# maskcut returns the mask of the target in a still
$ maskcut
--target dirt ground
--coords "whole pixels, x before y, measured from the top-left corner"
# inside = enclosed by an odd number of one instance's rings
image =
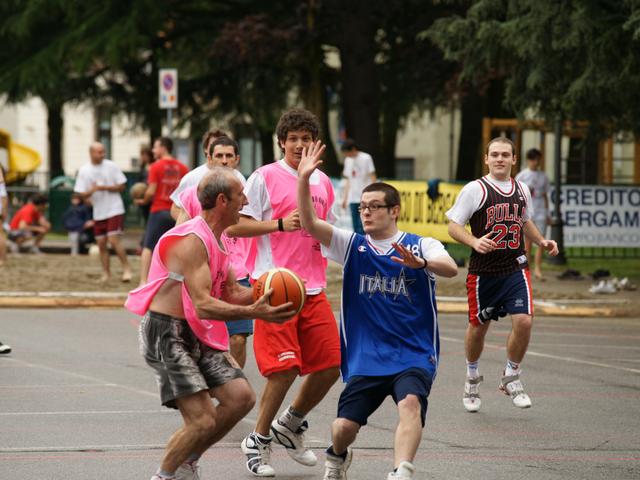
[[[19,256],[10,255],[8,261],[0,270],[0,292],[120,292],[124,294],[138,284],[139,257],[130,255],[129,259],[135,276],[130,283],[120,282],[121,268],[117,257],[111,256],[112,279],[105,284],[100,283],[101,270],[97,256],[83,255],[73,257],[65,254],[23,254]],[[574,280],[559,280],[556,273],[549,272],[545,281],[533,281],[534,299],[555,302],[561,302],[567,300],[586,302],[596,305],[605,304],[640,311],[640,296],[638,291],[622,291],[611,294],[592,294],[588,290],[592,283],[592,279]],[[461,268],[458,276],[452,279],[438,279],[437,292],[438,296],[457,297],[466,297],[465,282],[466,270]],[[334,306],[339,307],[342,276],[340,266],[330,262],[328,273],[328,295]]]

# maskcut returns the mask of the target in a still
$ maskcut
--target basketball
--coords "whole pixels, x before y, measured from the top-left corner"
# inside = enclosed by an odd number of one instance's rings
[[[291,270],[284,268],[276,268],[264,273],[253,285],[253,298],[256,302],[267,290],[274,289],[268,300],[271,306],[277,306],[292,301],[296,316],[301,310],[305,302],[306,296],[304,283],[300,277]]]
[[[142,182],[137,182],[130,188],[129,192],[132,199],[138,199],[143,197],[145,193],[147,187],[146,183]]]

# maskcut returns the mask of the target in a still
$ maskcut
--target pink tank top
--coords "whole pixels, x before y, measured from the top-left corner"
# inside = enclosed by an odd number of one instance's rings
[[[182,281],[182,276],[168,271],[165,261],[170,248],[176,240],[189,234],[194,234],[199,237],[205,246],[209,259],[209,265],[212,275],[212,283],[211,296],[220,299],[227,278],[228,264],[227,254],[219,246],[211,230],[202,217],[196,216],[190,220],[169,230],[160,239],[153,253],[148,279],[148,283],[130,292],[124,306],[131,312],[143,316],[148,310],[152,300],[164,282],[169,278],[175,280]],[[181,295],[184,315],[191,329],[201,342],[214,349],[224,351],[228,350],[228,331],[224,321],[212,319],[200,319],[197,314],[184,282],[182,282],[182,290]]]
[[[272,263],[276,267],[284,267],[292,270],[302,277],[308,290],[326,287],[326,275],[327,259],[322,255],[320,243],[307,232],[302,229],[294,232],[274,232],[269,235],[270,239]],[[283,218],[297,208],[297,176],[284,168],[277,162],[263,166],[259,170],[264,179],[272,210],[272,218]],[[320,179],[318,184],[310,185],[312,201],[318,217],[323,220],[327,219],[334,200],[334,191],[330,180],[323,172],[318,172]],[[251,276],[256,277],[262,272],[253,272]],[[268,255],[270,252],[258,252],[258,254]]]
[[[249,270],[255,258],[255,242],[253,238],[231,237],[223,233],[221,239],[228,253],[230,265],[236,275],[236,279],[242,279],[249,276]],[[202,211],[201,205],[197,197],[197,186],[188,188],[179,194],[179,198],[183,208],[192,219],[199,215]]]

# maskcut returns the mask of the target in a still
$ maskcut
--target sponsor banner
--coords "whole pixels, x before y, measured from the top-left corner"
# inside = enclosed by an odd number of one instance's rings
[[[428,183],[424,181],[389,181],[388,183],[399,189],[402,206],[398,226],[400,230],[434,238],[443,242],[454,243],[453,239],[449,236],[447,230],[449,222],[445,214],[453,205],[459,193],[464,185],[444,182],[438,184],[439,196],[433,201],[427,194]]]
[[[566,247],[640,247],[640,187],[634,186],[564,185],[561,189],[561,194],[560,198],[563,223],[564,243]],[[550,198],[552,213],[556,200],[555,189],[552,189]]]

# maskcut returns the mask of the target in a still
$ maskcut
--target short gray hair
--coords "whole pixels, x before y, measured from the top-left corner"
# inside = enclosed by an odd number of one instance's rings
[[[203,210],[209,210],[215,208],[218,196],[222,193],[229,200],[232,194],[232,180],[236,179],[228,168],[220,167],[213,167],[207,175],[198,183],[197,196]]]

